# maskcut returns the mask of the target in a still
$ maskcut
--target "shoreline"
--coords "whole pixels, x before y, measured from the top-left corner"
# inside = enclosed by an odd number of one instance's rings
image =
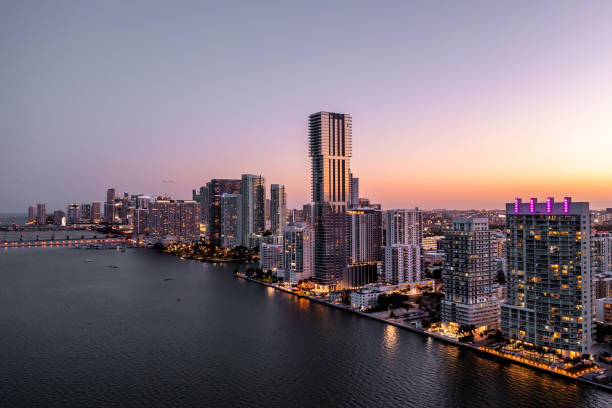
[[[239,278],[278,290],[284,293],[290,294],[297,297],[307,299],[323,305],[355,314],[386,324],[431,338],[449,344],[472,351],[491,360],[502,361],[519,365],[565,378],[565,379],[592,386],[608,392],[612,394],[612,386],[607,384],[603,384],[592,381],[585,378],[572,376],[527,362],[518,360],[480,348],[471,344],[463,343],[441,335],[421,330],[411,326],[388,320],[373,315],[336,304],[281,288],[272,284],[255,279],[239,273],[235,273],[234,276]]]

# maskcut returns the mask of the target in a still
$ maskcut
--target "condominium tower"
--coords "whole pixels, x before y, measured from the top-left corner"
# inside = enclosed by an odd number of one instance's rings
[[[506,204],[506,221],[508,269],[506,302],[501,307],[501,328],[505,335],[512,339],[556,350],[565,356],[574,357],[591,352],[594,314],[590,258],[590,218],[588,202],[573,202],[566,196],[562,202],[557,203],[551,197],[541,204],[534,198],[525,204],[519,199]]]
[[[284,185],[275,184],[271,184],[270,193],[271,191],[270,204],[271,232],[274,235],[278,235],[282,234],[283,229],[287,224],[287,208],[286,203],[287,199]]]
[[[442,274],[442,279],[445,295],[441,305],[441,318],[443,323],[451,323],[460,326],[472,326],[480,331],[498,328],[499,323],[500,303],[493,285],[496,275],[495,250],[492,233],[489,227],[488,218],[453,218],[452,223],[452,228],[445,233],[445,238],[442,243],[445,251],[445,259]]]
[[[265,180],[261,175],[243,174],[241,182],[241,215],[239,219],[240,237],[239,242],[241,246],[250,247],[250,239],[254,236],[263,234],[265,231]]]
[[[348,262],[349,255],[346,212],[349,199],[349,175],[351,151],[352,123],[351,116],[347,114],[320,112],[309,115],[309,154],[312,165],[312,183],[313,223],[315,247],[314,254],[314,275],[318,282],[331,288],[341,284]]]
[[[208,193],[208,198],[207,202],[209,206],[208,211],[208,226],[207,230],[211,246],[221,247],[223,243],[222,234],[223,221],[222,218],[222,196],[224,193],[233,194],[240,194],[241,180],[233,179],[213,179],[207,183],[205,191]]]

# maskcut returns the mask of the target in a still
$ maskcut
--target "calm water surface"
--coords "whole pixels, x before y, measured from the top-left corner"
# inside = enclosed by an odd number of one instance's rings
[[[154,407],[185,406],[276,406],[509,407],[612,407],[612,394],[518,366],[493,361],[420,336],[232,277],[233,266],[217,266],[158,254],[150,250],[134,249],[126,252],[65,249],[11,249],[0,252],[0,406],[84,407],[95,406]]]

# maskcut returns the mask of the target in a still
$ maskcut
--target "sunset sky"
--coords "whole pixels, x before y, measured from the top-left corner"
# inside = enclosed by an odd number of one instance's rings
[[[104,201],[106,188],[152,195],[168,193],[177,198],[191,198],[191,191],[212,178],[238,178],[243,173],[262,173],[268,183],[285,183],[290,208],[310,200],[310,168],[307,147],[307,116],[322,109],[353,115],[353,171],[360,179],[361,195],[388,208],[416,206],[424,208],[501,208],[515,197],[572,196],[575,201],[591,201],[591,208],[612,207],[612,1],[479,2],[353,1],[264,2],[142,1],[67,2],[1,1],[0,16],[0,212],[25,212],[28,205],[46,201],[48,210],[64,209],[68,202]]]

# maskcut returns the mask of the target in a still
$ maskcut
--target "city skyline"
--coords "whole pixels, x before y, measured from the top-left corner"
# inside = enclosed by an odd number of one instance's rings
[[[242,6],[239,14],[229,5],[186,4],[179,8],[154,2],[125,4],[59,3],[49,6],[7,2],[0,6],[0,52],[7,57],[0,71],[0,85],[8,96],[0,102],[2,145],[0,152],[0,213],[23,213],[28,206],[44,200],[50,208],[63,208],[70,201],[101,201],[99,190],[112,186],[150,195],[167,193],[178,199],[188,199],[192,188],[214,178],[235,178],[246,173],[261,174],[287,188],[289,209],[309,202],[305,132],[307,114],[321,110],[350,113],[354,119],[352,170],[366,196],[388,208],[498,208],[517,196],[571,196],[591,203],[591,208],[612,207],[612,163],[609,159],[611,123],[607,118],[612,106],[609,69],[612,59],[607,39],[612,37],[612,5],[604,2],[587,6],[565,2],[505,5],[473,2],[476,7],[401,4],[388,9],[365,3],[325,5],[326,14],[309,4],[286,8],[265,3]],[[343,43],[343,63],[321,64],[334,56]],[[521,158],[515,163],[504,162],[505,154]],[[231,29],[223,24],[231,18]]]

